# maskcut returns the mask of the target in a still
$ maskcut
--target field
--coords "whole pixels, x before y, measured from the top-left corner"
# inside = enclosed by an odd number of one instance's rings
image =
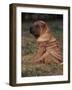
[[[22,71],[21,73],[23,78],[24,77],[37,76],[43,76],[58,75],[62,75],[63,73],[63,65],[53,63],[49,64],[33,64],[32,62],[32,58],[37,49],[36,48],[36,41],[34,37],[29,33],[29,30],[31,23],[30,21],[26,21],[22,23],[22,41],[21,39],[22,43],[21,41],[22,45],[22,48],[21,46],[22,54],[21,52],[22,58],[22,66],[21,64],[22,68],[21,72]],[[62,21],[61,20],[53,21],[52,20],[47,22],[49,25],[51,29],[51,31],[55,37],[56,37],[60,44],[59,44],[61,49],[62,55],[63,53],[63,28]]]

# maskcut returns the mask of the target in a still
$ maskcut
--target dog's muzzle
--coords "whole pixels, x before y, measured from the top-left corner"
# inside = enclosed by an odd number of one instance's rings
[[[32,29],[34,28],[30,27],[30,33],[36,37],[34,38],[38,38],[40,36]]]

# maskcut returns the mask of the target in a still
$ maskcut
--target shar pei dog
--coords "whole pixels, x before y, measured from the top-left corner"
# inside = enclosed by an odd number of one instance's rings
[[[36,38],[37,44],[37,51],[34,57],[33,58],[33,62],[36,63],[45,63],[46,64],[47,63],[48,64],[53,62],[57,64],[61,64],[63,60],[62,61],[62,57],[60,49],[59,44],[57,40],[53,35],[51,32],[49,27],[46,23],[46,22],[39,20],[37,21],[36,21],[31,25],[30,29],[30,33]]]

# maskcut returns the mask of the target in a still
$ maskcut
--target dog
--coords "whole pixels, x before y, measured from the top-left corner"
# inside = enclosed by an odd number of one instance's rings
[[[51,32],[50,28],[49,27],[46,23],[47,22],[45,22],[41,20],[37,20],[39,21],[35,21],[31,26],[30,29],[30,33],[36,38],[37,44],[37,50],[36,54],[33,58],[33,62],[36,63],[48,63],[48,64],[53,62],[59,64],[63,62],[61,53],[58,41],[57,40],[53,35]]]

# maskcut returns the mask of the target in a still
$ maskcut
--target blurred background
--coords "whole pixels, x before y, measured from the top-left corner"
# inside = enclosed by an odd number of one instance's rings
[[[42,20],[46,22],[50,28],[50,29],[53,34],[57,39],[59,42],[60,48],[63,56],[63,15],[57,14],[47,14],[31,13],[22,13],[21,16],[22,30],[21,28],[22,32],[22,36],[21,40],[22,39],[21,41],[22,45],[21,50],[22,48],[22,54],[21,52],[22,56],[22,77],[37,76],[56,75],[62,75],[63,73],[63,65],[60,65],[53,63],[49,65],[48,64],[44,65],[46,64],[39,64],[33,65],[32,62],[32,58],[36,51],[37,50],[36,45],[36,41],[34,37],[34,36],[31,35],[29,31],[30,27],[33,22],[38,20]]]

